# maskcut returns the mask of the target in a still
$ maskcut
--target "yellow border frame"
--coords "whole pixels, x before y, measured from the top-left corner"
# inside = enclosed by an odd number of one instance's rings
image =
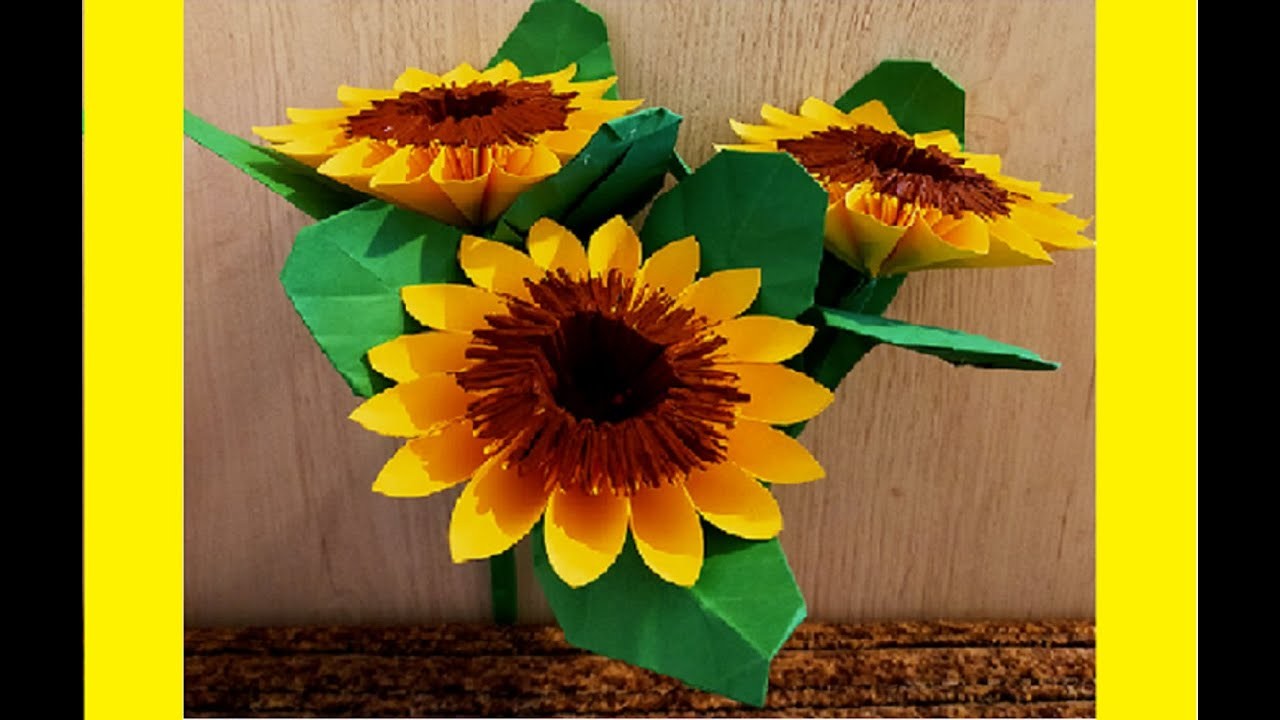
[[[85,718],[178,718],[183,714],[182,437],[183,260],[182,191],[182,1],[168,0],[124,5],[106,0],[87,0],[84,4],[84,156],[84,502]]]
[[[1196,200],[1196,3],[1188,0],[1148,3],[1101,0],[1098,5],[1098,263],[1097,374],[1098,712],[1102,718],[1192,718],[1196,708],[1196,383]]]
[[[1098,361],[1098,681],[1101,718],[1194,717],[1196,693],[1196,4],[1188,0],[1151,4],[1099,0],[1098,15]],[[86,0],[84,6],[84,98],[85,604],[85,717],[179,717],[182,713],[182,626],[182,3],[168,0],[131,5],[128,13],[106,0]],[[141,193],[150,200],[144,212],[133,200]]]

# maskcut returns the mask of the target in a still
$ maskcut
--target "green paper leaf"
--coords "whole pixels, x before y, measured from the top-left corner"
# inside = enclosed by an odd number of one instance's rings
[[[577,72],[574,79],[580,81],[600,79],[616,75],[609,45],[606,25],[599,15],[573,0],[535,0],[517,24],[489,63],[490,68],[504,60],[509,60],[516,64],[524,75],[536,75],[554,72],[562,69],[571,63],[577,63]],[[617,99],[616,86],[605,93],[606,98]]]
[[[256,145],[221,130],[190,112],[184,110],[184,134],[195,142],[211,151],[279,195],[311,217],[322,219],[359,205],[369,198],[318,173],[313,169],[272,149]]]
[[[796,161],[786,154],[722,151],[654,202],[640,236],[647,256],[669,243],[694,234],[701,247],[701,275],[732,268],[754,267],[762,270],[762,285],[751,311],[791,319],[812,306],[823,249],[823,231],[827,194]]]
[[[547,558],[541,523],[532,534],[535,573],[570,644],[680,679],[692,686],[758,706],[763,705],[767,690],[770,661],[806,614],[805,604],[777,540],[750,541],[730,536],[704,523],[706,555],[699,579],[692,588],[679,587],[660,579],[644,563],[630,538],[613,566],[599,580],[573,590],[556,575]]]
[[[616,119],[602,125],[581,152],[558,172],[525,191],[499,219],[493,238],[519,245],[531,226],[540,218],[550,218],[566,226],[584,240],[600,225],[616,214],[631,215],[643,208],[661,188],[670,163],[682,117],[664,108],[650,108]]]
[[[962,87],[928,61],[914,60],[885,60],[856,83],[835,102],[834,106],[845,112],[874,99],[884,102],[890,113],[903,130],[910,133],[917,133],[948,129],[954,132],[963,146],[965,138],[965,93]]]
[[[462,231],[427,217],[377,200],[372,200],[301,230],[280,275],[281,282],[295,309],[327,357],[357,395],[367,398],[392,384],[371,368],[365,355],[370,348],[403,334],[423,330],[403,309],[399,289],[410,284],[455,282],[464,279],[456,259]]]
[[[821,308],[821,315],[828,325],[864,338],[874,343],[890,344],[937,357],[955,365],[967,365],[981,368],[1035,370],[1051,370],[1059,368],[1057,363],[1045,360],[1028,350],[980,336],[943,328],[911,324],[883,318],[876,315],[858,313],[830,308]]]

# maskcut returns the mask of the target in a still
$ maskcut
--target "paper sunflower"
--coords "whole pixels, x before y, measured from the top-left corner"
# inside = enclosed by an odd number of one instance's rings
[[[454,562],[493,556],[513,546],[542,518],[549,561],[557,574],[572,587],[584,586],[604,573],[619,555],[629,527],[643,560],[657,575],[674,584],[692,586],[704,561],[700,516],[729,533],[754,540],[775,537],[782,521],[772,493],[758,482],[802,483],[823,477],[823,469],[800,443],[771,426],[813,418],[831,402],[832,393],[806,376],[777,364],[803,350],[814,334],[811,326],[770,316],[744,315],[760,288],[758,268],[724,270],[695,281],[701,250],[692,236],[667,245],[641,263],[641,245],[634,231],[618,216],[594,232],[587,250],[569,230],[543,218],[528,233],[528,255],[502,243],[464,235],[459,263],[475,285],[435,284],[404,287],[401,294],[409,314],[436,331],[402,336],[369,351],[370,364],[399,384],[365,401],[350,417],[372,431],[410,439],[381,470],[372,489],[390,496],[426,496],[470,479],[454,506],[449,537]]]
[[[253,128],[255,133],[274,144],[274,148],[353,188],[457,226],[483,226],[496,220],[526,188],[558,171],[562,164],[580,151],[600,125],[635,108],[641,100],[609,100],[602,97],[617,80],[613,77],[586,82],[571,82],[578,69],[572,64],[552,74],[522,77],[515,63],[506,60],[483,72],[464,63],[440,77],[412,67],[399,76],[391,89],[369,89],[341,86],[336,96],[345,107],[330,109],[286,109],[292,124]]]
[[[1090,247],[1094,242],[1078,233],[1090,223],[1055,207],[1072,196],[1043,191],[1039,184],[1002,175],[1000,157],[962,152],[955,134],[947,130],[908,135],[900,129],[883,103],[873,100],[846,113],[814,97],[802,103],[798,116],[765,104],[760,112],[767,125],[750,125],[731,120],[731,126],[746,144],[719,146],[723,149],[787,152],[809,171],[830,193],[824,233],[827,247],[840,258],[872,276],[892,275],[930,268],[1003,266],[1052,263],[1049,251]]]

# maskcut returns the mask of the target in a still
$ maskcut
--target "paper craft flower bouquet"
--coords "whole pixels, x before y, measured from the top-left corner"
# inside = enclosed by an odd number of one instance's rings
[[[964,93],[926,61],[885,61],[832,104],[810,97],[793,113],[765,104],[760,125],[731,122],[742,144],[721,146],[713,159],[692,172],[674,151],[680,116],[616,96],[615,74],[603,21],[573,0],[536,0],[484,71],[463,63],[440,75],[410,67],[385,89],[338,87],[339,108],[286,110],[290,123],[253,128],[270,146],[254,145],[187,114],[187,135],[278,193],[317,221],[300,231],[280,277],[285,291],[318,344],[361,402],[350,418],[369,430],[405,440],[371,481],[373,492],[417,499],[460,485],[447,540],[454,561],[494,558],[494,607],[502,620],[513,615],[511,548],[526,537],[532,543],[536,575],[569,642],[758,706],[764,702],[770,661],[807,612],[776,537],[784,524],[768,484],[818,481],[825,471],[794,436],[832,401],[832,391],[871,348],[887,344],[978,367],[1044,370],[1057,367],[1031,352],[982,337],[882,318],[907,273],[917,270],[1050,263],[1053,250],[1091,247],[1084,221],[1054,207],[1069,197],[1002,174],[999,157],[964,152]],[[628,222],[653,201],[642,229]],[[659,195],[669,173],[679,182]]]

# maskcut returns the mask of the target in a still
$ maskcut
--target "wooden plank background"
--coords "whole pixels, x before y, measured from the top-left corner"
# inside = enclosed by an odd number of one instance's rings
[[[966,370],[892,348],[879,348],[847,379],[834,404],[802,437],[828,469],[827,480],[777,489],[786,522],[781,538],[814,619],[841,621],[874,619],[1092,616],[1094,590],[1094,253],[1062,254],[1056,267],[914,273],[887,315],[971,331],[1028,347],[1064,364],[1055,374]],[[414,622],[487,619],[489,612],[486,564],[451,565],[445,534],[454,493],[421,500],[392,500],[369,492],[369,484],[396,446],[345,419],[357,401],[316,348],[276,280],[295,234],[309,218],[189,141],[186,145],[185,591],[187,624]],[[679,150],[695,166],[710,157],[713,142],[734,141],[726,119],[755,120],[764,101],[793,110],[808,94],[832,100],[882,58],[929,58],[968,89],[968,147],[1004,156],[1007,172],[1076,195],[1065,207],[1087,217],[1094,213],[1094,31],[1092,2],[821,0],[588,0],[608,23],[623,97],[641,97],[685,115]],[[285,106],[334,107],[337,85],[386,86],[408,65],[440,72],[463,60],[482,67],[526,8],[528,0],[190,0],[186,6],[186,107],[220,127],[249,138],[251,125],[283,123]],[[526,542],[521,551],[521,620],[552,619],[530,573]]]

